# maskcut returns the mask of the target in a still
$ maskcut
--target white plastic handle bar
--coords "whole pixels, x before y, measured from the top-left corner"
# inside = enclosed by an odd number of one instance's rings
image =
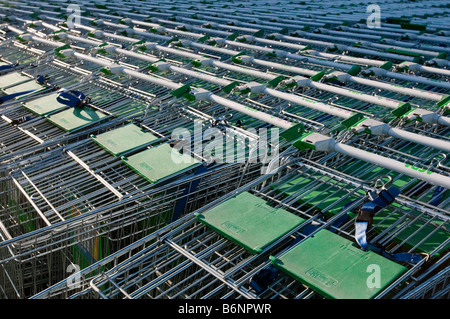
[[[411,177],[426,181],[434,185],[441,186],[447,189],[450,189],[450,177],[439,174],[412,166],[387,157],[382,156],[369,152],[344,144],[335,142],[333,150],[339,153],[363,160],[363,161],[371,163]]]

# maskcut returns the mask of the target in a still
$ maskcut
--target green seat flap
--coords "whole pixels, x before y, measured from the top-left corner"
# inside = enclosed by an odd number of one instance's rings
[[[31,78],[21,74],[18,72],[13,72],[2,76],[0,76],[0,88],[3,89],[6,87],[16,85],[23,82],[31,81],[33,79]]]
[[[109,151],[112,155],[118,156],[123,153],[149,143],[159,138],[150,133],[145,131],[141,128],[133,124],[128,124],[128,125],[103,133],[97,136],[92,136],[92,139],[96,142],[102,147]]]
[[[23,103],[23,106],[34,113],[41,115],[45,115],[63,108],[68,106],[61,103],[56,100],[58,93],[52,93],[52,94],[37,98]]]
[[[327,230],[321,230],[312,237],[308,238],[278,258],[271,257],[272,264],[282,271],[291,276],[325,297],[336,299],[370,299],[376,296],[394,281],[407,271],[407,268],[381,256],[371,251],[363,251],[356,247],[354,243]]]
[[[197,219],[222,235],[251,252],[255,254],[259,253],[266,247],[284,235],[291,230],[304,222],[303,219],[281,208],[273,208],[264,200],[247,192],[244,192],[230,199],[216,207],[202,214],[196,214]]]
[[[151,183],[155,183],[164,178],[169,177],[186,169],[193,167],[201,162],[186,154],[182,154],[173,148],[168,144],[163,144],[153,148],[143,151],[129,157],[123,157],[122,161],[131,168]]]

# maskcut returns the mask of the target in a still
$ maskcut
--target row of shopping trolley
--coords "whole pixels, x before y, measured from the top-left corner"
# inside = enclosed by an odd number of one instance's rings
[[[448,281],[450,184],[449,91],[449,9],[441,2],[382,2],[377,5],[391,14],[377,28],[366,24],[368,3],[351,1],[285,3],[264,0],[247,2],[81,1],[75,6],[57,1],[1,1],[0,95],[0,297],[5,298],[38,298],[293,299],[448,298],[450,286]]]

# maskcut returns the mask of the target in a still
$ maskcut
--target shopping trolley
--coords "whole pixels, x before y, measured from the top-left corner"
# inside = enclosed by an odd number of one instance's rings
[[[332,153],[327,156],[319,156],[317,151],[308,150],[302,157],[287,157],[288,164],[273,174],[262,177],[205,206],[178,223],[170,224],[168,228],[122,250],[118,255],[127,255],[133,250],[139,250],[122,263],[111,258],[96,263],[90,271],[111,263],[115,266],[93,278],[82,272],[77,274],[82,282],[81,289],[71,292],[64,281],[34,297],[107,298],[348,298],[356,291],[358,298],[375,297],[391,297],[406,286],[409,278],[417,276],[428,265],[445,261],[445,253],[448,249],[448,218],[445,212],[449,199],[422,181],[384,171],[375,165]],[[355,222],[351,216],[357,215],[357,208],[367,202],[369,196],[397,187],[402,192],[395,201],[375,216],[366,240],[379,249],[378,253],[360,250],[355,239]],[[311,274],[311,278],[301,276],[302,272],[287,268],[294,263],[299,264],[312,258],[298,258],[284,262],[282,258],[295,248],[307,247],[304,253],[311,254],[328,246],[321,241],[331,241],[343,250],[344,254],[331,258],[331,262]],[[349,260],[359,260],[363,254],[365,260],[378,263],[390,274],[383,287],[366,296],[367,265],[362,266],[364,276],[356,280],[351,271],[332,274],[333,263],[339,264]],[[334,279],[352,284],[357,280],[363,280],[360,289],[344,288],[331,292],[323,289],[335,286]],[[265,288],[260,283],[271,276],[263,275],[262,270],[270,270],[275,276]],[[393,157],[403,153],[402,147],[397,151],[385,147]],[[318,237],[318,243],[309,248],[308,240]],[[391,256],[414,258],[393,261]],[[422,156],[409,158],[417,165]],[[278,215],[280,221],[274,222],[269,218]],[[274,268],[278,262],[286,267]],[[153,243],[146,248],[146,240]],[[423,156],[428,150],[422,147]],[[268,217],[260,214],[267,211]]]
[[[45,153],[44,158],[32,163],[28,167],[29,173],[22,171],[16,177],[14,172],[5,179],[5,202],[9,199],[14,184],[19,193],[18,201],[9,204],[5,212],[5,220],[18,218],[8,215],[16,215],[13,210],[19,209],[19,215],[24,215],[20,209],[27,205],[26,220],[26,238],[34,232],[41,240],[47,237],[41,234],[46,232],[61,222],[65,223],[68,217],[71,220],[79,215],[83,209],[92,209],[102,204],[111,204],[112,200],[123,202],[124,192],[130,197],[145,193],[146,188],[142,182],[157,183],[167,177],[172,178],[174,173],[182,173],[202,165],[199,161],[195,163],[178,169],[168,168],[166,173],[161,171],[160,162],[170,161],[170,147],[168,142],[147,151],[128,157],[116,157],[125,155],[129,151],[136,151],[136,147],[140,147],[159,139],[151,134],[135,140],[136,136],[143,132],[134,124],[128,124],[110,131],[91,138],[97,142],[83,140],[57,149],[52,153]],[[188,127],[193,125],[192,119],[197,113],[171,109],[167,105],[164,113],[159,110],[157,117],[144,117],[139,124],[154,133],[158,131],[159,137],[170,134],[171,130],[184,124]],[[82,256],[84,263],[106,252],[95,250],[106,244],[99,242],[92,244],[82,244],[80,249],[73,253]],[[21,237],[23,224],[16,229],[8,222],[4,228],[6,240],[4,244],[10,247],[18,246],[15,242],[15,235]],[[149,152],[153,152],[153,157],[162,152],[163,159],[157,160],[159,169],[155,177],[151,168],[142,169],[154,164],[141,162],[146,160]],[[235,181],[240,183],[253,174],[247,165],[245,178],[239,176],[239,171],[229,165],[225,165],[231,174],[238,174],[239,178],[234,177]],[[22,289],[22,293],[26,294],[30,283],[24,283],[20,277],[13,285],[10,291]],[[57,181],[74,188],[63,194],[54,193],[54,185]],[[90,242],[91,238],[79,236],[80,230],[62,232],[62,236],[74,236]],[[233,178],[223,172],[217,174],[228,184],[227,189],[232,186]],[[123,139],[123,133],[132,134],[133,138],[128,139],[139,143],[130,149],[130,143]],[[177,209],[183,201],[181,194],[173,194]],[[219,185],[218,180],[212,179],[203,185],[209,188],[211,184],[215,188]],[[71,204],[64,204],[60,201],[73,200],[74,204],[82,202],[82,210]],[[111,182],[111,178],[117,178],[129,180],[125,186],[123,180],[116,185]],[[37,250],[27,247],[22,251],[25,255],[32,254]],[[4,259],[6,264],[9,259],[14,266],[18,255]],[[40,288],[45,281],[36,283],[37,278],[32,278],[33,284]],[[35,199],[26,190],[36,191],[39,197]],[[5,277],[9,277],[9,273],[13,271],[8,269],[9,265],[5,265]],[[176,189],[185,191],[188,187],[178,184]],[[102,152],[105,157],[101,156],[99,152],[100,145],[107,149]],[[19,200],[21,196],[29,202],[30,206]],[[46,280],[51,282],[53,274],[49,274]],[[54,279],[61,275],[60,271],[54,274]],[[50,209],[53,216],[43,213]],[[57,180],[51,181],[48,178],[57,176]],[[46,258],[42,256],[32,256],[37,259]],[[106,198],[98,197],[106,192]],[[180,118],[184,118],[186,123],[180,122]],[[56,157],[61,159],[55,161],[55,154],[60,154]],[[81,171],[75,173],[75,166]],[[139,236],[139,232],[129,230]],[[115,166],[121,166],[119,172]],[[120,242],[129,236],[125,235]],[[95,253],[91,253],[94,246]],[[114,223],[108,223],[111,227]],[[155,230],[159,227],[157,223]],[[95,143],[99,144],[94,148]]]
[[[55,150],[46,154],[45,158],[32,163],[25,168],[14,171],[3,179],[3,202],[7,203],[3,208],[2,223],[4,255],[2,259],[4,286],[11,275],[15,281],[6,289],[9,297],[14,296],[13,290],[20,291],[19,297],[28,295],[32,291],[37,292],[47,284],[64,278],[68,259],[83,267],[98,259],[178,218],[207,200],[220,196],[233,189],[237,183],[244,182],[262,172],[253,165],[246,166],[246,175],[241,177],[243,163],[225,163],[206,167],[206,159],[200,157],[192,158],[184,153],[182,157],[172,153],[171,128],[183,125],[187,128],[193,127],[192,114],[188,117],[172,111],[170,115],[161,113],[159,118],[153,117],[138,123],[130,123]],[[34,276],[30,278],[14,277],[15,271],[28,272],[28,261],[41,264],[46,275],[40,279]],[[49,258],[60,260],[63,264],[49,268],[45,261]],[[178,164],[172,161],[172,156],[179,156],[182,161]],[[33,269],[31,273],[37,273],[38,269]],[[149,132],[145,127],[153,127]]]
[[[25,295],[37,293],[35,297],[106,298],[354,298],[356,293],[365,298],[399,298],[433,285],[437,296],[445,294],[444,273],[438,274],[438,265],[444,265],[448,248],[448,163],[446,151],[448,129],[446,65],[445,47],[440,51],[436,44],[447,26],[426,16],[412,20],[395,17],[404,10],[440,12],[438,5],[425,10],[421,4],[395,3],[391,18],[383,20],[383,28],[361,33],[363,14],[348,15],[345,8],[326,3],[309,10],[302,4],[287,4],[278,12],[280,17],[247,4],[227,7],[217,16],[217,5],[178,4],[178,9],[163,5],[135,3],[133,13],[124,2],[110,12],[108,3],[96,4],[83,3],[86,10],[75,29],[68,29],[62,17],[40,15],[41,24],[33,26],[32,34],[68,44],[56,53],[68,66],[83,54],[85,59],[104,63],[102,79],[105,83],[124,80],[130,91],[142,94],[155,84],[165,87],[157,111],[123,121],[85,140],[80,139],[31,161],[37,165],[15,170],[4,178],[5,193],[18,191],[33,208],[26,210],[33,223],[21,220],[26,234],[5,241],[4,277],[11,295],[27,286]],[[256,173],[260,168],[245,164],[234,176],[232,186],[192,204],[188,214],[150,228],[137,228],[135,204],[129,206],[131,214],[110,213],[127,225],[122,231],[115,220],[103,223],[106,212],[124,209],[129,195],[142,200],[167,187],[196,184],[192,166],[175,177],[177,181],[158,177],[137,167],[143,160],[132,148],[119,160],[124,143],[118,130],[139,136],[136,127],[143,127],[158,138],[150,141],[148,153],[171,144],[165,139],[170,130],[182,124],[192,128],[192,120],[199,118],[222,128],[231,128],[246,138],[258,138],[249,129],[274,126],[288,131],[282,146],[284,166],[276,173],[258,177]],[[56,284],[48,289],[36,278],[23,280],[11,275],[28,261],[50,259],[46,264],[58,259],[56,251],[62,252],[63,260],[75,259],[84,269],[65,279],[64,273],[46,275]],[[355,256],[361,256],[383,266],[389,274],[381,287],[368,291],[366,264],[356,265]],[[394,199],[371,219],[371,224],[361,236],[361,209],[387,192]],[[294,259],[323,248],[326,241],[333,241],[343,252],[327,263],[311,258],[300,264]],[[62,196],[45,183],[48,168],[59,174],[52,183],[76,185],[69,198]],[[352,275],[332,268],[347,262],[364,274],[355,279],[362,284],[353,292],[337,283],[354,283]],[[51,230],[69,227],[59,240],[74,249],[59,249],[58,244],[43,244]],[[23,236],[38,242],[53,252],[36,254],[29,246],[20,254],[13,250],[25,243]],[[192,200],[181,187],[167,193],[176,207]],[[81,199],[87,201],[75,217],[58,206],[61,200],[79,204]],[[13,12],[29,24],[32,3]],[[269,212],[263,219],[274,231],[263,231],[256,209]],[[204,174],[206,194],[220,175]],[[72,176],[64,176],[62,168],[72,166],[84,168]],[[91,228],[102,237],[111,229],[108,239],[92,240]],[[11,224],[2,225],[3,235],[16,231]],[[40,212],[46,225],[33,220]],[[302,16],[301,22],[287,21],[295,15]],[[235,212],[247,206],[245,218]],[[64,154],[54,163],[51,154]],[[114,148],[106,144],[111,137],[116,143]],[[222,215],[229,215],[230,221],[221,221]],[[95,216],[97,222],[90,224],[89,216]],[[80,44],[85,51],[81,53],[75,49]],[[245,236],[247,228],[256,236]],[[429,28],[419,25],[432,21]],[[86,181],[77,186],[77,178]],[[67,220],[59,222],[58,214]]]

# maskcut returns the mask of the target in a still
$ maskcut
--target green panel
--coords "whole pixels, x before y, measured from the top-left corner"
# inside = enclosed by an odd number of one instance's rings
[[[357,113],[351,116],[347,119],[341,122],[342,125],[348,129],[360,123],[362,121],[367,119],[362,115]]]
[[[223,90],[227,94],[231,92],[234,87],[240,84],[239,82],[235,81],[234,81],[221,89]]]
[[[276,209],[272,207],[264,200],[247,192],[244,192],[214,208],[203,214],[196,214],[197,219],[244,248],[255,254],[259,253],[267,246],[297,226],[304,222],[304,219],[280,208]]]
[[[450,95],[443,95],[442,99],[437,103],[438,106],[443,107],[448,104],[450,103]]]
[[[426,31],[426,24],[420,24],[404,23],[400,23],[402,29],[416,30],[425,31]]]
[[[6,75],[0,76],[0,88],[2,88],[20,83],[25,81],[29,81],[32,80],[31,78],[23,75],[17,72],[13,72]]]
[[[398,118],[400,118],[406,114],[413,109],[409,103],[399,103],[399,105],[393,112],[392,110],[392,114]]]
[[[22,83],[6,89],[3,91],[7,94],[11,94],[32,90],[42,90],[46,89],[46,87],[41,85],[35,81],[29,81]],[[33,92],[26,94],[22,95],[17,98],[21,98],[25,97],[34,92]]]
[[[356,65],[352,66],[350,70],[347,73],[353,76],[354,76],[360,73],[361,71],[361,67]]]
[[[171,176],[183,170],[194,166],[200,163],[199,161],[186,154],[182,154],[173,148],[168,144],[163,144],[158,146],[136,154],[127,158],[126,156],[122,158],[123,162],[150,182],[155,183],[164,178]]]
[[[44,115],[63,108],[67,107],[67,106],[57,101],[56,98],[58,95],[58,93],[52,93],[52,94],[37,98],[27,102],[23,102],[23,106],[29,110],[39,115]]]
[[[408,23],[412,20],[408,19],[395,17],[389,17],[391,18],[386,18],[387,23],[394,24],[403,24]]]
[[[393,63],[391,61],[387,61],[382,65],[379,67],[382,69],[389,70],[393,67]]]
[[[189,85],[184,85],[180,87],[171,92],[171,95],[177,98],[179,98],[183,96],[188,93],[191,89]]]
[[[109,131],[104,133],[97,136],[91,136],[94,141],[114,155],[118,156],[123,153],[141,146],[149,143],[159,138],[152,134],[133,124],[129,124],[120,128]]]
[[[321,230],[316,234],[302,242],[278,258],[271,257],[272,263],[278,268],[327,298],[342,299],[372,299],[405,272],[406,268],[371,251],[363,251],[350,241],[327,230]],[[371,281],[377,274],[372,267],[377,268],[379,282]]]
[[[54,114],[47,116],[47,117],[51,122],[64,130],[69,131],[75,130],[90,124],[98,121],[105,117],[106,115],[93,109],[88,107],[82,108],[73,108]]]
[[[267,81],[267,86],[270,87],[276,87],[281,81],[285,79],[285,77],[283,76],[279,76],[273,79],[268,82]]]
[[[301,123],[299,123],[292,126],[281,133],[280,136],[288,141],[293,141],[298,138],[302,136],[304,132],[304,125]]]
[[[320,71],[322,72],[319,72],[309,78],[313,81],[318,81],[323,78],[323,77],[326,73],[324,71]]]

